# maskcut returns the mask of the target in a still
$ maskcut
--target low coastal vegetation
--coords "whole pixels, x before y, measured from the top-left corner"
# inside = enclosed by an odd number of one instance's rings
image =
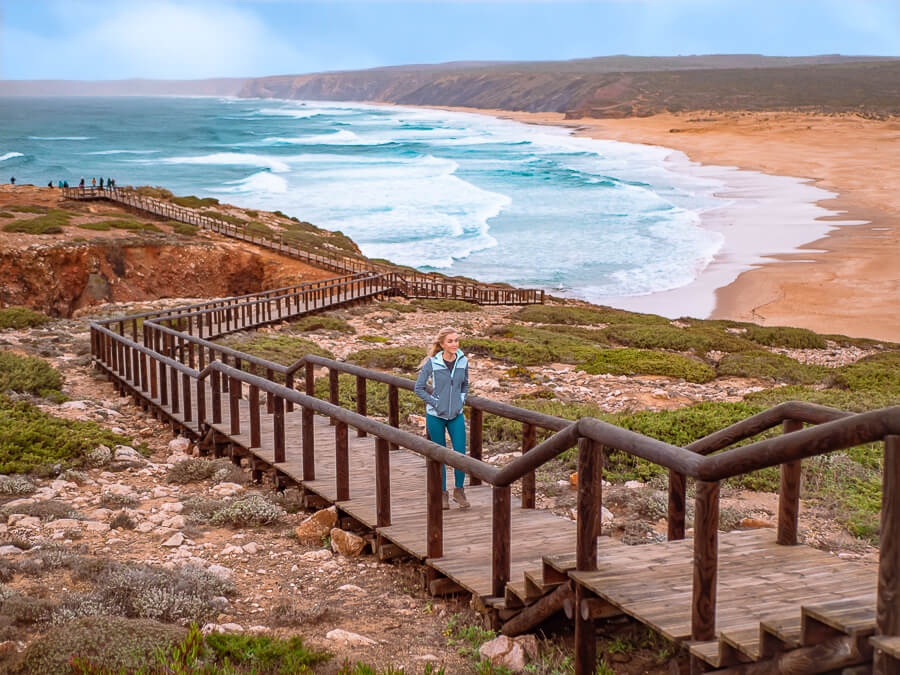
[[[44,314],[25,307],[9,307],[0,310],[0,330],[13,329],[20,330],[26,328],[38,327],[52,321],[52,319]]]
[[[51,209],[47,211],[39,211],[44,214],[32,218],[15,220],[3,226],[3,231],[13,233],[19,233],[40,235],[47,234],[58,234],[63,232],[62,228],[68,225],[71,217],[76,214],[60,209]]]

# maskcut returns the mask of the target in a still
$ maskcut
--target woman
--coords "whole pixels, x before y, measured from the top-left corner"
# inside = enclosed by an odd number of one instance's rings
[[[446,447],[446,432],[450,434],[453,450],[462,454],[466,453],[466,433],[463,407],[468,389],[468,360],[459,347],[459,336],[453,328],[446,327],[440,330],[429,350],[429,354],[420,365],[420,370],[415,386],[415,392],[426,404],[426,427],[430,440]],[[455,468],[455,488],[452,496],[462,510],[470,507],[464,489],[465,472]],[[449,509],[449,497],[446,485],[446,467],[442,465],[442,509]],[[425,384],[432,379],[433,391],[429,395]]]

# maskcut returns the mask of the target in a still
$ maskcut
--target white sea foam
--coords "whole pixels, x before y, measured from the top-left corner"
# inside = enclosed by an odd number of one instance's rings
[[[340,130],[333,133],[312,135],[299,137],[270,137],[263,140],[262,144],[275,145],[376,145],[385,143],[391,141],[379,141],[365,140],[352,131],[346,130]]]
[[[78,141],[89,140],[94,137],[75,136],[65,137],[52,137],[32,136],[28,136],[29,140],[56,141]]]
[[[218,189],[222,192],[235,193],[252,193],[257,196],[278,194],[279,195],[286,193],[288,189],[288,183],[286,179],[281,176],[265,171],[261,171],[251,175],[244,179],[225,182],[229,187]]]
[[[214,153],[206,155],[173,157],[148,160],[129,160],[135,163],[158,163],[178,165],[179,164],[252,166],[269,169],[276,172],[290,172],[290,166],[279,158],[263,155],[239,153]]]
[[[18,152],[8,152],[0,156],[0,161],[3,161],[17,157],[23,157],[25,154]]]
[[[90,155],[106,155],[129,154],[141,155],[144,154],[156,154],[160,152],[159,150],[123,150],[116,149],[112,150],[93,151],[85,154]]]

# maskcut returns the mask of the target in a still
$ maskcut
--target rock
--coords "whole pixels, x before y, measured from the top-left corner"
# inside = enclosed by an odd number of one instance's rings
[[[162,524],[168,517],[165,513],[153,513],[148,516],[147,519],[150,522],[156,525]]]
[[[304,520],[295,530],[295,534],[301,543],[312,543],[317,544],[326,536],[337,523],[337,515],[335,507],[331,507],[319,511]]]
[[[155,529],[155,527],[153,523],[149,521],[145,521],[140,523],[135,527],[135,531],[139,533],[148,533]]]
[[[203,625],[201,629],[201,634],[208,635],[214,633],[222,633],[224,632],[222,628],[219,624],[212,623],[208,623]]]
[[[499,380],[495,379],[488,379],[482,381],[478,383],[478,388],[485,391],[494,391],[500,389],[500,385]]]
[[[36,529],[40,528],[41,524],[40,518],[33,516],[28,516],[24,514],[12,514],[8,517],[7,524],[10,527],[14,527],[26,529]]]
[[[233,570],[224,566],[216,564],[208,566],[207,570],[209,573],[221,579],[225,580],[229,580],[233,575]]]
[[[177,547],[183,544],[185,539],[184,535],[180,532],[176,532],[164,542],[163,541],[162,546],[167,547]]]
[[[88,402],[83,400],[75,400],[71,401],[67,401],[61,404],[60,407],[63,410],[75,410],[83,412],[88,410]]]
[[[54,499],[59,496],[59,491],[54,489],[50,487],[42,487],[33,493],[32,497],[37,501],[41,501],[50,500]]]
[[[376,641],[362,635],[350,632],[340,629],[333,629],[326,634],[326,639],[330,640],[340,645],[362,647],[377,645]]]
[[[222,632],[236,633],[240,633],[244,631],[243,627],[239,624],[235,623],[224,623],[226,624],[221,624]]]
[[[249,542],[251,543],[246,544],[241,547],[244,552],[250,554],[255,554],[259,552],[260,548],[258,544],[254,542]]]
[[[220,497],[226,497],[233,496],[244,490],[244,487],[238,484],[229,482],[224,482],[216,485],[211,488],[210,491],[213,495]]]
[[[0,556],[18,555],[22,553],[22,550],[15,546],[11,545],[4,545],[0,547]]]
[[[103,522],[95,521],[86,521],[84,524],[85,530],[89,532],[99,533],[103,533],[108,532],[110,528],[109,524]]]
[[[179,515],[175,515],[170,518],[162,522],[162,526],[174,529],[183,529],[186,525],[186,520],[184,516]]]
[[[168,454],[179,454],[181,455],[190,454],[191,444],[190,440],[187,438],[179,436],[168,443]]]
[[[479,648],[479,655],[483,658],[489,660],[491,665],[505,668],[513,672],[522,672],[527,664],[527,653],[524,646],[516,639],[502,635],[485,643]]]
[[[44,527],[47,529],[56,530],[81,529],[81,521],[73,519],[59,519],[47,523]]]
[[[168,512],[177,514],[182,512],[184,508],[184,504],[181,502],[168,502],[161,505],[160,510],[164,512]]]
[[[601,507],[601,524],[605,524],[610,523],[614,520],[615,516],[610,510],[605,507]]]
[[[774,528],[777,526],[773,523],[753,518],[743,518],[739,523],[739,527],[749,529]]]
[[[51,488],[58,491],[62,491],[68,489],[77,489],[78,485],[73,482],[61,480],[53,480],[50,484]]]
[[[114,511],[104,508],[99,508],[88,512],[88,516],[91,520],[100,521],[107,521]]]
[[[133,448],[129,446],[117,445],[114,452],[114,460],[119,461],[125,461],[136,462],[142,464],[146,464],[148,460],[144,457]]]
[[[332,551],[348,557],[354,557],[359,555],[365,546],[366,542],[362,537],[338,528],[334,528],[330,531]]]
[[[248,627],[247,632],[249,633],[256,634],[260,634],[268,632],[269,630],[268,626],[258,625]]]
[[[103,494],[118,496],[126,496],[131,495],[135,492],[132,486],[116,483],[115,484],[107,485],[103,492]]]
[[[151,497],[155,499],[167,497],[171,495],[171,490],[168,488],[159,486],[161,487],[154,487],[151,493]],[[166,505],[164,503],[163,507],[164,509]]]
[[[15,508],[20,506],[33,504],[36,503],[36,500],[32,498],[22,498],[6,502],[3,506],[4,510],[8,512],[13,512]]]
[[[630,489],[635,489],[644,487],[644,483],[636,480],[629,480],[624,483],[624,487]]]
[[[424,416],[413,414],[408,414],[407,420],[410,425],[415,426],[421,428],[425,428],[426,420]]]
[[[220,555],[224,555],[243,554],[244,552],[242,547],[231,544],[226,544],[222,551],[221,551]]]
[[[305,561],[317,561],[330,560],[332,557],[332,553],[328,550],[323,548],[314,551],[310,551],[301,555],[300,558]]]
[[[364,589],[356,585],[352,584],[346,584],[339,587],[338,590],[341,591],[354,592],[365,593]]]

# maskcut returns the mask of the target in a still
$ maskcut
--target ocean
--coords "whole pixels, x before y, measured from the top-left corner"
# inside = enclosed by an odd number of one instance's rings
[[[552,293],[592,300],[646,295],[683,287],[696,280],[724,245],[724,234],[701,226],[701,215],[731,202],[716,195],[725,184],[714,176],[676,170],[670,149],[577,137],[569,129],[525,124],[476,114],[364,104],[220,98],[117,97],[113,98],[0,98],[0,180],[45,185],[50,181],[115,177],[118,185],[161,185],[178,194],[213,197],[247,208],[275,210],[351,236],[368,256],[453,275],[545,289]]]

